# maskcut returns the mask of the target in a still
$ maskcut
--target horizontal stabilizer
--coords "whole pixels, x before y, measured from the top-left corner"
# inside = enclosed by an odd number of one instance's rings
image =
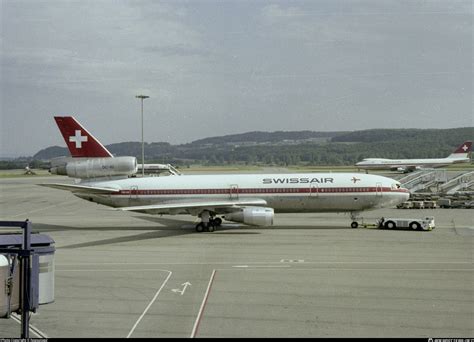
[[[51,183],[45,183],[43,184],[38,184],[38,185],[57,189],[70,191],[74,193],[98,194],[108,194],[117,193],[121,191],[119,189],[105,188],[88,186],[80,185],[67,184]]]

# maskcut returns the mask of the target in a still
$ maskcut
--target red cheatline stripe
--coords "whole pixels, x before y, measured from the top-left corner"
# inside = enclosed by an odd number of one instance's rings
[[[336,187],[332,188],[252,188],[248,188],[230,189],[228,188],[220,189],[153,189],[135,190],[137,189],[127,190],[122,190],[114,195],[183,195],[206,194],[266,194],[270,193],[275,194],[314,193],[376,193],[387,192],[408,193],[408,190],[404,189],[393,189],[386,187],[382,188],[368,187],[362,187],[358,188],[354,187]]]

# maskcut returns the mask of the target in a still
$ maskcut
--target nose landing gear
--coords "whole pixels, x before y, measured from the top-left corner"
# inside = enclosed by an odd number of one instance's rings
[[[350,216],[352,221],[351,226],[351,228],[358,228],[359,225],[357,221],[359,217],[359,212],[350,212]]]

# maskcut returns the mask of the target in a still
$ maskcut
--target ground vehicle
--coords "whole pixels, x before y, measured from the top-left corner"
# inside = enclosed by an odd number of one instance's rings
[[[398,205],[397,204],[397,208],[402,209],[411,209],[413,206],[413,202],[411,201],[406,201],[402,203]]]
[[[412,208],[417,209],[424,209],[424,202],[422,201],[412,201],[413,205]]]
[[[449,207],[454,208],[464,208],[465,206],[466,201],[462,200],[454,200],[452,201],[451,202],[451,206]]]
[[[431,230],[435,228],[434,217],[426,217],[421,219],[405,218],[386,218],[382,217],[378,223],[378,227],[381,228],[391,229],[400,228],[409,228],[415,230]]]
[[[450,208],[451,206],[451,199],[447,198],[442,198],[438,200],[438,204],[440,208]]]
[[[424,208],[427,209],[436,209],[437,207],[437,202],[435,201],[424,201]]]
[[[465,201],[464,208],[469,209],[470,209],[474,208],[474,201],[467,201],[466,203]]]

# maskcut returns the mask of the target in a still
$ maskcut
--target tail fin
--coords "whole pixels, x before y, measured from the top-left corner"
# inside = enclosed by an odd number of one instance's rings
[[[472,141],[467,141],[462,144],[451,154],[447,157],[450,158],[454,159],[461,158],[468,158],[468,156],[471,151],[472,145]]]
[[[98,157],[113,157],[113,155],[91,134],[72,116],[56,116],[54,118],[68,147],[72,157],[76,158],[79,157],[87,157],[91,158]]]

